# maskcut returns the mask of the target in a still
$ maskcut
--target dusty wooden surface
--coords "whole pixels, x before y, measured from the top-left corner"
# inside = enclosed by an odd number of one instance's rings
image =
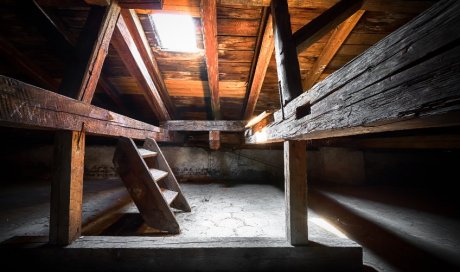
[[[245,121],[233,121],[213,120],[209,121],[197,120],[170,120],[172,121],[167,121],[161,124],[161,127],[167,130],[172,131],[209,131],[213,130],[218,131],[228,131],[235,132],[244,131]]]

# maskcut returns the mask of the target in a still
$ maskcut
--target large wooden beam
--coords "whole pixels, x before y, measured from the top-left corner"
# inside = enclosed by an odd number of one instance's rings
[[[112,137],[122,136],[137,139],[153,138],[160,142],[166,139],[162,137],[167,132],[158,127],[132,119],[128,117],[60,95],[4,76],[0,76],[0,102],[2,106],[0,110],[0,121],[1,125],[15,127],[35,129],[44,129],[74,131],[78,132],[83,131],[88,134]]]
[[[304,91],[308,90],[316,83],[323,72],[340,48],[344,42],[365,12],[364,10],[358,10],[358,11],[342,23],[335,29],[333,30],[332,34],[318,58],[313,66],[308,72],[302,85]]]
[[[158,65],[152,51],[144,31],[141,24],[140,20],[135,11],[131,9],[124,9],[120,12],[136,45],[150,75],[171,117],[174,118],[175,116],[175,108],[170,97],[162,75]]]
[[[273,21],[273,26],[275,50],[275,55],[277,66],[277,71],[279,84],[280,99],[282,108],[302,93],[300,71],[296,50],[291,29],[290,16],[288,11],[287,0],[280,0],[278,1],[272,1],[271,10]]]
[[[120,6],[124,9],[157,9],[161,10],[163,5],[163,0],[119,0],[118,2]],[[90,5],[106,6],[110,4],[111,0],[85,0],[86,3]]]
[[[246,123],[245,121],[235,121],[213,120],[208,121],[198,120],[173,120],[162,123],[162,128],[171,131],[212,131],[235,132],[239,132],[244,131]]]
[[[160,121],[164,121],[172,119],[162,99],[158,90],[155,85],[154,80],[151,76],[131,34],[125,22],[124,18],[120,15],[114,34],[112,41],[112,44],[117,51],[123,62],[130,73],[138,82],[144,91],[148,103],[154,113]]]
[[[249,119],[253,116],[259,96],[265,77],[274,49],[274,43],[272,18],[271,15],[268,18],[267,22],[260,47],[260,51],[257,60],[256,65],[250,87],[247,95],[245,107],[243,109],[243,119]]]
[[[274,121],[265,128],[267,142],[298,139],[315,139],[377,132],[453,126],[460,125],[460,78],[458,74],[460,70],[460,29],[456,22],[460,20],[460,1],[442,1],[370,48],[350,63],[343,67],[287,105],[283,112],[279,111],[274,114]],[[249,135],[246,143],[256,143],[255,137]]]
[[[219,87],[219,79],[218,56],[217,27],[217,16],[216,1],[212,0],[201,0],[201,14],[203,30],[203,40],[204,44],[208,78],[208,82],[210,90],[211,100],[211,105],[214,119],[221,119],[221,117]]]
[[[307,188],[307,180],[306,141],[284,141],[284,174],[285,178],[286,230],[287,240],[293,245],[306,245],[308,242],[308,223]]]
[[[302,52],[304,49],[309,47],[323,36],[335,28],[361,8],[363,1],[361,0],[342,0],[336,4],[329,9],[328,9],[310,22],[298,30],[293,34],[293,39],[296,45],[298,52]]]

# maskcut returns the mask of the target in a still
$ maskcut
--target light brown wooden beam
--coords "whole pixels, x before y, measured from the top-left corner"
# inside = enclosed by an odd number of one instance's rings
[[[169,131],[212,131],[235,132],[239,132],[244,131],[245,127],[246,121],[235,121],[213,120],[208,121],[200,120],[173,120],[162,123],[161,127]]]
[[[153,112],[161,122],[172,119],[158,91],[141,55],[122,16],[120,16],[112,40],[112,44],[118,53],[129,72],[137,81],[144,91],[148,103]]]
[[[212,0],[201,0],[201,13],[203,32],[203,38],[207,69],[208,81],[211,98],[211,105],[214,119],[217,120],[221,119],[220,99],[219,88],[219,79],[218,56],[217,27],[217,16],[216,1]]]
[[[220,131],[209,131],[209,146],[211,150],[217,150],[219,149],[221,144],[220,137]]]
[[[262,88],[265,77],[274,49],[274,43],[272,18],[269,14],[267,21],[262,40],[260,47],[260,52],[258,56],[255,68],[254,73],[247,95],[245,107],[243,109],[243,119],[249,119],[253,116],[259,96],[260,92]]]
[[[173,120],[175,117],[175,108],[170,97],[162,75],[154,55],[152,51],[138,16],[134,10],[130,9],[124,9],[120,12],[138,49],[140,54],[155,85],[170,115]]]
[[[310,46],[317,41],[322,37],[340,24],[352,15],[361,8],[363,1],[361,0],[342,0],[327,10],[298,30],[293,34],[293,39],[296,45],[297,49],[299,53]]]
[[[308,244],[308,220],[307,185],[307,180],[306,141],[284,141],[284,165],[285,185],[286,235],[289,243],[299,246]]]
[[[273,27],[275,50],[275,57],[277,66],[278,84],[280,95],[280,104],[282,108],[302,93],[300,70],[297,54],[291,29],[290,17],[286,0],[278,0],[276,1],[272,1],[271,7],[271,11],[273,22]]]
[[[331,36],[325,46],[312,68],[310,69],[306,75],[302,85],[304,91],[309,90],[318,80],[324,70],[338,51],[351,32],[365,12],[364,10],[358,10],[358,11],[342,23],[332,32]]]
[[[0,108],[0,121],[1,125],[15,127],[35,129],[68,130],[67,131],[83,131],[89,134],[113,137],[122,136],[137,139],[144,139],[150,137],[162,142],[167,135],[167,131],[155,126],[79,101],[22,82],[5,76],[0,76],[0,103],[5,106]]]
[[[460,69],[460,47],[458,43],[460,36],[456,22],[460,20],[460,1],[442,1],[370,48],[358,57],[313,87],[310,91],[303,94],[286,106],[283,112],[279,111],[274,114],[274,121],[265,128],[268,143],[287,139],[296,140],[317,139],[389,131],[398,131],[423,128],[448,127],[460,125],[460,79],[457,74]],[[256,143],[256,138],[250,135],[246,139],[246,143]]]

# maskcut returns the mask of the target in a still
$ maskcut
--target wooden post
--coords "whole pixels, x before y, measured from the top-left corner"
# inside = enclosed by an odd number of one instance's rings
[[[220,147],[220,131],[209,131],[209,139],[210,149],[214,150],[218,150]]]
[[[308,231],[307,186],[306,152],[306,141],[284,141],[284,164],[285,186],[286,212],[286,228],[287,240],[293,245],[306,245],[308,242]]]
[[[281,102],[281,107],[283,107],[302,93],[300,70],[296,48],[292,35],[290,16],[288,10],[287,0],[277,0],[271,2],[271,10],[273,21],[273,26],[275,49],[275,54]]]

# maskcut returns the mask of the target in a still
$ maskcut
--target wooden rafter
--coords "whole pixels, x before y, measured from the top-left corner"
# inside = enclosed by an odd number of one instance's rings
[[[209,87],[211,98],[211,105],[214,119],[221,119],[219,84],[218,52],[217,31],[217,16],[216,1],[212,0],[201,0],[201,14],[203,30],[203,39],[204,43]]]
[[[333,30],[332,34],[318,58],[313,66],[308,72],[302,85],[304,91],[309,90],[318,80],[324,70],[328,65],[340,48],[344,42],[365,12],[364,10],[359,10]]]
[[[340,24],[352,15],[361,8],[363,1],[361,0],[342,0],[336,4],[329,9],[328,9],[310,22],[298,30],[293,34],[293,39],[296,45],[298,53],[302,51],[310,46],[322,37]]]
[[[255,68],[250,81],[250,85],[248,86],[248,90],[245,101],[246,103],[243,109],[243,119],[247,119],[251,118],[255,110],[257,102],[263,83],[274,49],[273,28],[271,15],[269,15],[263,32],[263,36],[262,40],[260,44],[260,48],[256,63],[255,64]]]
[[[125,22],[124,18],[120,15],[114,34],[112,41],[113,46],[117,51],[123,62],[130,73],[138,82],[144,91],[148,102],[152,110],[160,121],[164,121],[172,119],[162,99],[158,90],[155,85],[154,80],[151,76],[138,48]]]
[[[130,9],[123,9],[121,13],[135,43],[150,75],[168,111],[172,118],[176,117],[175,116],[175,108],[170,97],[162,75],[157,62],[149,44],[147,38],[140,22],[139,18],[134,10]]]
[[[244,121],[235,121],[213,120],[173,120],[162,123],[162,128],[163,128],[169,131],[214,131],[235,132],[239,132],[244,131],[246,122]]]
[[[123,8],[124,9],[162,9],[163,4],[163,0],[118,0],[119,6]],[[106,6],[109,5],[111,0],[85,0],[86,3],[90,5]]]

